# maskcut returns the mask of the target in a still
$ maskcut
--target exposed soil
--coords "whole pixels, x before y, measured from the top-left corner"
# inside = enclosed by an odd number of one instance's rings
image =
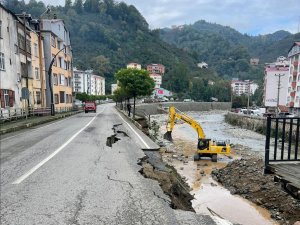
[[[236,153],[241,154],[242,158],[228,163],[226,167],[213,171],[212,174],[214,178],[228,189],[230,190],[231,194],[235,194],[240,195],[256,204],[268,209],[271,213],[271,217],[276,220],[281,224],[293,224],[297,221],[300,221],[300,200],[295,199],[282,189],[281,184],[274,181],[274,175],[263,175],[264,165],[262,158],[254,154],[249,154],[249,151],[240,150]],[[241,150],[241,146],[235,146]]]
[[[190,189],[189,187],[176,171],[174,168],[163,163],[161,158],[158,152],[152,152],[150,156],[148,151],[147,157],[143,158],[139,164],[143,167],[140,172],[144,177],[152,179],[157,180],[165,194],[169,196],[171,200],[170,205],[173,209],[178,209],[195,212],[192,206],[191,199],[192,201],[193,197],[190,193]]]

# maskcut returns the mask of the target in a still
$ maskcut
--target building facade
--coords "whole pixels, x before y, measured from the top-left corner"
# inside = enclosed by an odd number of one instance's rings
[[[118,86],[118,85],[116,82],[115,84],[111,84],[111,94],[113,95],[116,90],[117,90]]]
[[[75,94],[78,93],[86,93],[90,95],[105,95],[105,78],[93,74],[93,70],[87,70],[85,71],[77,70],[77,67],[72,70],[74,71],[74,75],[73,90]]]
[[[91,95],[105,95],[105,79],[102,77],[98,75],[92,75],[91,78]]]
[[[286,105],[289,109],[290,112],[296,114],[300,116],[300,62],[299,64],[300,58],[300,42],[295,42],[290,49],[288,53],[288,56],[290,65],[288,82],[287,101],[287,105]]]
[[[141,64],[136,63],[132,62],[131,62],[127,64],[127,69],[130,69],[128,68],[133,69],[137,69],[141,70]]]
[[[162,76],[159,74],[150,74],[149,76],[154,80],[155,84],[155,89],[160,88],[160,87],[162,83]]]
[[[164,66],[161,64],[151,64],[147,65],[147,71],[151,74],[157,74],[164,75],[165,73],[165,66]]]
[[[11,107],[18,108],[22,107],[21,92],[21,77],[20,60],[18,43],[17,22],[17,17],[7,9],[0,5],[0,89],[1,109],[7,109]]]
[[[251,95],[253,95],[257,89],[258,88],[258,84],[257,84],[252,81],[248,80],[242,81],[235,79],[233,81],[232,79],[231,86],[233,94],[239,96],[244,95],[248,95],[248,92]]]
[[[43,37],[43,43],[45,62],[45,66],[47,74],[48,74],[50,68],[51,61],[55,58],[52,68],[52,83],[50,84],[49,80],[50,79],[46,79],[46,87],[49,91],[51,85],[53,89],[54,100],[55,108],[59,108],[72,107],[73,100],[72,97],[72,55],[70,37],[69,31],[65,27],[63,20],[59,19],[42,19],[40,22],[41,27],[40,27]],[[47,107],[50,107],[51,101],[51,93],[47,90],[46,98],[46,103]]]
[[[278,58],[276,62],[268,64],[266,64],[264,72],[264,85],[263,102],[265,107],[269,108],[271,107],[276,108],[277,106],[278,101],[278,105],[285,106],[287,103],[287,92],[288,88],[289,70],[289,62],[284,58]],[[279,93],[279,101],[277,100],[278,96]]]

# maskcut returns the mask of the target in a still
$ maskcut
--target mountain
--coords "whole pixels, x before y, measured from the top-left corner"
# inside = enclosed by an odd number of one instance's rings
[[[278,56],[287,56],[287,52],[295,40],[299,40],[299,34],[294,35],[286,31],[278,31],[272,34],[255,36],[250,36],[246,34],[242,34],[232,28],[200,20],[191,25],[185,25],[176,27],[172,29],[166,28],[160,30],[160,37],[167,42],[192,53],[193,55],[199,62],[204,61],[208,63],[210,67],[216,70],[218,74],[227,78],[237,77],[242,79],[251,78],[249,79],[261,80],[263,76],[263,63],[275,61]],[[260,66],[250,66],[250,58],[260,58]]]
[[[55,7],[51,6],[51,14],[44,14],[42,18],[53,17],[54,13],[58,18],[63,19],[70,32],[74,59],[74,66],[80,69],[88,69],[92,68],[98,74],[106,77],[107,89],[110,90],[110,85],[114,80],[114,73],[120,69],[126,67],[128,62],[136,62],[141,64],[145,68],[146,65],[152,63],[160,63],[166,66],[167,71],[179,63],[185,64],[188,68],[192,69],[196,68],[196,60],[187,52],[169,44],[161,40],[159,36],[159,32],[155,30],[151,31],[148,27],[148,23],[134,6],[126,4],[122,2],[118,3],[112,0],[85,0],[87,1],[76,0],[74,4],[69,0],[66,0],[65,7],[59,6]],[[46,9],[44,3],[31,0],[26,5],[23,1],[11,0],[7,5],[13,12],[18,13],[25,11],[32,14],[32,18],[38,18]]]

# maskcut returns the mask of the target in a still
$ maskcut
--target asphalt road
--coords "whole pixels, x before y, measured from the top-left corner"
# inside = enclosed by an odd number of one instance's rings
[[[100,105],[96,113],[82,113],[54,123],[17,133],[12,133],[1,138],[1,224],[24,225],[44,224],[48,225],[71,224],[77,225],[90,224],[142,224],[215,224],[211,217],[197,215],[193,213],[170,209],[168,203],[169,199],[161,190],[157,182],[143,177],[139,172],[140,168],[137,164],[138,160],[145,155],[137,141],[136,135],[121,118],[112,105]],[[120,140],[110,147],[106,145],[107,138],[115,133],[112,129],[115,125],[129,136],[119,133]]]

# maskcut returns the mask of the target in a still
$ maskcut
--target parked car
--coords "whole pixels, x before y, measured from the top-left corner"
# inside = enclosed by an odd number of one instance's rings
[[[280,117],[284,117],[291,118],[295,117],[295,115],[288,112],[281,112],[277,115]]]
[[[86,114],[87,113],[91,111],[96,113],[96,103],[94,102],[85,102],[84,109]]]

